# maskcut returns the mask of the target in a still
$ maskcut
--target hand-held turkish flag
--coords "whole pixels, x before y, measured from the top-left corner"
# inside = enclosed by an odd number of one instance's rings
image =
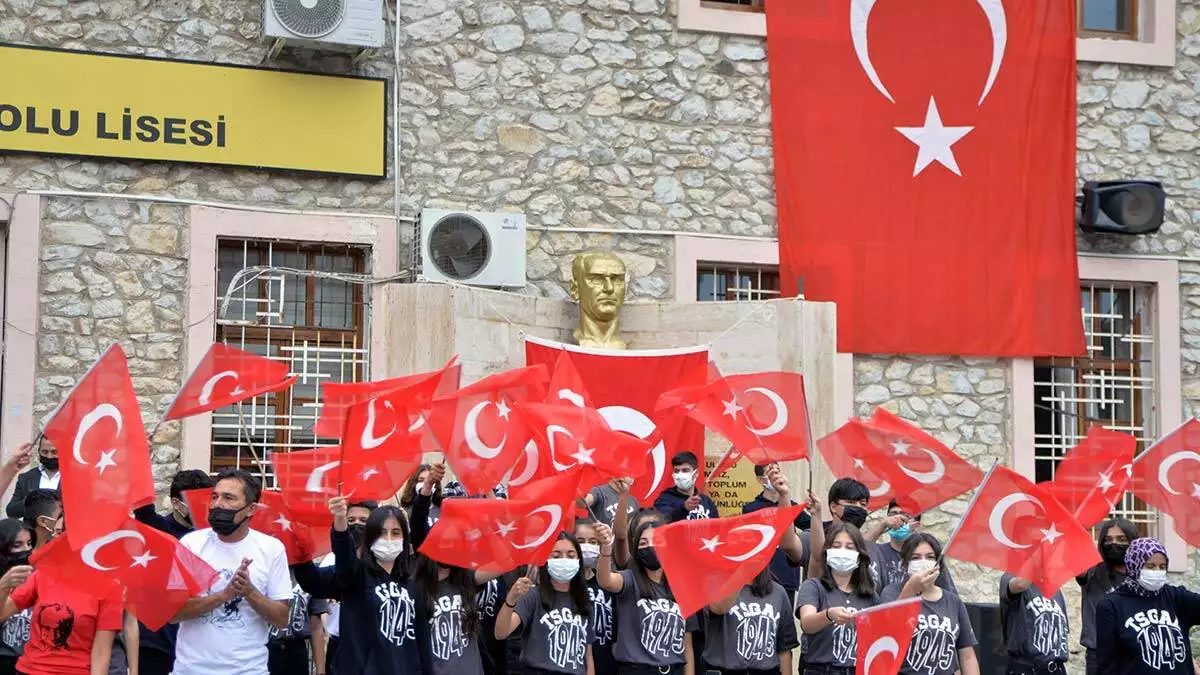
[[[1074,514],[1084,527],[1093,527],[1105,519],[1124,494],[1131,473],[1136,441],[1134,436],[1093,425],[1089,430],[1085,439],[1067,453],[1055,468],[1053,480],[1041,484]]]
[[[283,390],[295,383],[299,376],[289,376],[289,366],[287,362],[270,359],[256,354],[218,343],[213,345],[176,396],[163,420],[174,420],[211,411],[263,394]]]
[[[316,527],[329,522],[328,500],[340,494],[352,500],[386,500],[398,493],[407,479],[419,464],[420,459],[401,449],[381,449],[366,457],[344,458],[341,448],[335,446],[309,450],[271,453],[271,462],[275,470],[284,502],[294,520]]]
[[[580,468],[582,476],[579,486],[580,496],[587,493],[591,488],[612,478],[639,478],[646,469],[645,458],[651,447],[650,442],[629,434],[612,430],[597,410],[569,405],[559,405],[540,403],[529,403],[518,406],[517,410],[539,446],[548,448],[547,456],[554,473]]]
[[[868,507],[871,511],[888,506],[891,500],[910,493],[918,487],[915,481],[897,470],[889,452],[882,449],[879,442],[880,435],[869,430],[860,419],[852,419],[817,441],[818,450],[834,476],[854,478],[868,487],[870,499]],[[901,507],[912,508],[912,503]]]
[[[448,395],[458,388],[461,369],[456,363],[458,356],[454,356],[442,369],[383,380],[352,383],[324,382],[320,387],[322,405],[313,429],[316,435],[323,438],[341,438],[345,428],[347,413],[352,406],[363,403],[387,393],[406,391],[411,395],[411,399],[422,404],[416,407],[410,406],[410,413],[417,414],[428,408],[434,397]]]
[[[411,457],[418,465],[421,455],[421,437],[427,430],[421,409],[431,403],[422,401],[422,395],[407,388],[381,394],[374,398],[350,406],[346,414],[341,446],[347,461],[369,460],[372,456]]]
[[[1076,122],[1076,2],[972,2],[960,0],[925,0],[916,12],[910,3],[851,0],[769,1],[766,6],[782,293],[838,303],[838,349],[847,353],[906,353],[1013,356],[1083,355],[1074,225]]]
[[[632,484],[631,493],[640,504],[652,503],[659,493],[672,485],[669,476],[670,457],[686,449],[703,458],[704,450],[704,430],[700,424],[675,411],[656,413],[656,404],[661,394],[675,388],[706,384],[709,360],[707,347],[665,350],[596,350],[530,337],[526,341],[526,361],[528,365],[543,364],[550,367],[558,362],[562,352],[567,352],[591,401],[612,429],[631,434],[654,443],[647,457],[647,467],[642,478]]]
[[[712,602],[728,597],[745,585],[766,567],[778,546],[780,540],[804,507],[804,505],[764,509],[737,517],[678,521],[654,530],[655,548],[684,618],[690,616]]]
[[[1092,536],[1074,517],[1072,513],[1047,491],[1007,468],[996,466],[984,480],[962,520],[948,542],[944,554],[950,557],[1006,572],[1031,581],[1046,597],[1051,597],[1063,584],[1101,561]]]
[[[1177,533],[1190,545],[1200,547],[1200,489],[1200,420],[1192,419],[1154,444],[1133,461],[1130,489],[1141,499],[1172,517]]]
[[[217,578],[217,573],[203,561],[179,544],[175,538],[136,521],[129,519],[113,530],[87,541],[79,550],[72,550],[66,538],[59,538],[35,552],[31,559],[38,571],[87,593],[103,587],[116,579],[126,587],[126,604],[136,607],[137,619],[155,631],[170,621],[190,598],[197,597],[207,590]]]
[[[43,433],[60,451],[62,476],[61,483],[64,511],[72,515],[71,525],[66,534],[72,548],[78,549],[94,539],[117,529],[125,522],[131,510],[155,500],[148,441],[123,350],[114,343],[87,372],[56,411]]]
[[[907,599],[875,606],[855,613],[855,628],[857,636],[856,671],[858,675],[896,675],[903,664],[916,629],[921,607],[922,598]]]
[[[529,440],[529,431],[512,409],[522,403],[542,400],[549,376],[547,367],[540,365],[510,370],[487,377],[434,402],[429,419],[430,429],[467,492],[481,493],[492,490],[513,467]]]
[[[898,492],[898,500],[913,513],[922,513],[977,487],[983,479],[983,472],[960,457],[931,435],[883,408],[877,408],[870,420],[863,423],[868,437],[893,460],[895,469],[916,483],[911,488]],[[903,478],[895,474],[891,481],[898,486]]]
[[[561,350],[554,364],[549,385],[543,403],[555,405],[568,405],[585,408],[592,408],[592,402],[580,375],[567,351]],[[532,436],[509,474],[508,483],[510,488],[520,487],[532,481],[553,476],[556,472],[554,459],[547,443],[539,438],[547,435],[538,433],[538,429],[531,427]]]

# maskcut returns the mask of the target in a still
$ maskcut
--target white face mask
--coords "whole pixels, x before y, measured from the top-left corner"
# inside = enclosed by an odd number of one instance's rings
[[[380,538],[372,544],[371,549],[372,554],[379,560],[385,562],[394,562],[404,550],[404,540],[400,539],[388,540]]]
[[[1142,570],[1138,578],[1138,582],[1141,587],[1152,592],[1156,592],[1165,586],[1167,579],[1167,574],[1165,570]]]
[[[549,559],[546,565],[549,575],[554,582],[565,583],[571,580],[578,574],[580,567],[580,562],[578,559],[566,558]]]
[[[584,543],[580,545],[582,555],[583,563],[590,567],[594,567],[600,553],[600,545]]]
[[[859,551],[842,548],[831,548],[826,550],[825,554],[826,562],[834,572],[845,574],[853,571],[858,567],[859,559]]]
[[[778,492],[770,480],[764,480],[761,484],[764,492],[769,493],[773,493]]]
[[[696,471],[691,470],[679,471],[673,473],[673,477],[675,485],[679,490],[684,491],[690,490],[694,487],[696,478]]]
[[[924,573],[934,569],[937,567],[936,561],[923,559],[909,561],[908,570],[909,575],[915,575]]]

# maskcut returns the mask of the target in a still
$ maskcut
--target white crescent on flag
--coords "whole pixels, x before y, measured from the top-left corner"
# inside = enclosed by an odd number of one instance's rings
[[[145,540],[142,534],[135,530],[117,530],[88,542],[82,549],[80,553],[81,559],[88,566],[100,571],[111,571],[118,568],[100,565],[96,560],[96,556],[102,548],[108,544],[124,539],[136,539],[144,545]]]

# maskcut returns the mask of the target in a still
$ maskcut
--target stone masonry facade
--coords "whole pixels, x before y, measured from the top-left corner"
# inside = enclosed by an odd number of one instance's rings
[[[527,248],[531,293],[564,297],[572,254],[594,247],[617,249],[630,265],[632,299],[672,299],[672,238],[654,231],[775,236],[775,216],[766,53],[762,39],[678,31],[668,0],[400,0],[401,125],[389,133],[401,146],[400,211],[411,217],[423,206],[524,211],[533,227],[629,229],[624,235],[530,230]],[[0,191],[59,190],[113,193],[114,197],[49,197],[44,202],[36,411],[41,421],[108,342],[122,337],[149,424],[153,424],[181,381],[187,207],[120,198],[121,193],[313,210],[392,213],[393,183],[212,167],[29,156],[0,156]],[[1184,413],[1190,417],[1200,410],[1200,0],[1179,0],[1177,65],[1171,69],[1083,63],[1079,64],[1079,179],[1158,178],[1169,187],[1168,219],[1159,234],[1131,239],[1080,236],[1080,251],[1181,256]],[[0,42],[238,64],[262,64],[269,44],[260,37],[262,3],[254,0],[5,0],[0,3]],[[919,424],[979,466],[1010,459],[1011,371],[1005,360],[862,355],[855,358],[856,414],[882,405]],[[270,65],[310,71],[393,77],[391,43],[353,69],[346,55],[287,50]],[[154,456],[159,487],[179,466],[179,430],[168,424],[157,436]],[[969,600],[994,601],[998,575],[957,565],[958,579]],[[927,527],[945,535],[966,506],[960,499],[927,516]],[[1188,583],[1199,580],[1193,549]]]

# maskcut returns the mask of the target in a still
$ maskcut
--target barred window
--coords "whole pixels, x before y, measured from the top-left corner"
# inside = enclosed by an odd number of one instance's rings
[[[368,372],[368,297],[363,286],[333,278],[309,276],[279,269],[243,276],[234,288],[229,287],[239,270],[258,266],[350,274],[366,273],[366,248],[345,245],[233,239],[218,240],[218,306],[229,296],[227,309],[217,318],[217,341],[288,363],[292,374],[301,376],[287,391],[259,396],[235,406],[219,409],[213,413],[211,466],[214,472],[230,467],[244,468],[262,477],[268,486],[275,484],[266,453],[275,450],[307,449],[335,442],[317,438],[312,430],[320,408],[319,383],[364,381]]]
[[[1085,282],[1081,288],[1082,311],[1087,347],[1087,357],[1037,359],[1034,364],[1034,440],[1036,481],[1052,480],[1058,461],[1085,436],[1089,427],[1099,425],[1133,435],[1137,440],[1137,452],[1144,450],[1157,439],[1157,390],[1155,378],[1154,285],[1099,282]],[[1132,520],[1147,535],[1155,534],[1158,514],[1131,493],[1127,492],[1113,514]]]
[[[780,289],[778,268],[773,266],[735,265],[718,263],[700,262],[697,266],[697,301],[742,301],[774,299],[779,297]]]
[[[760,12],[764,11],[764,0],[701,0],[701,6],[711,8],[738,11],[745,11]]]

